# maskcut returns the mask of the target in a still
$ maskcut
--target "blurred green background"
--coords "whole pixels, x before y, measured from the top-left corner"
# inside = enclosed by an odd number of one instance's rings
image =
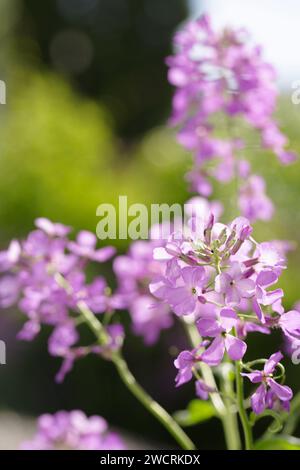
[[[188,15],[188,6],[183,0],[0,0],[0,49],[1,79],[7,83],[7,105],[0,105],[0,245],[4,248],[11,237],[21,237],[31,230],[35,217],[42,216],[74,226],[76,230],[84,228],[94,231],[97,223],[96,208],[102,202],[117,203],[119,193],[128,195],[129,203],[183,203],[188,197],[183,175],[190,164],[190,157],[176,144],[173,131],[166,127],[172,91],[166,80],[165,56],[170,53],[172,33]],[[0,406],[22,414],[35,415],[60,409],[82,408],[85,412],[102,414],[114,425],[153,441],[173,445],[164,431],[136,402],[123,387],[111,366],[92,357],[78,363],[63,385],[58,386],[52,381],[59,362],[48,356],[45,346],[47,331],[31,344],[24,344],[14,339],[23,318],[16,312],[2,312],[0,321],[1,338],[7,342],[7,365],[0,368]],[[253,147],[248,152],[255,169],[266,177],[269,193],[278,208],[271,223],[256,224],[255,239],[286,239],[300,242],[300,162],[288,167],[280,167],[274,156]],[[175,391],[173,384],[175,374],[169,349],[174,344],[182,347],[185,341],[177,325],[171,331],[164,333],[158,345],[148,349],[128,331],[125,352],[131,367],[145,387],[171,411],[185,406],[193,389],[187,386]],[[290,97],[282,94],[279,103],[278,120],[291,141],[292,148],[300,153],[300,106],[292,105]],[[282,285],[286,292],[285,305],[289,308],[300,296],[300,248],[290,255],[288,271],[283,274]],[[222,434],[215,431],[216,422],[212,421],[190,430],[200,448],[217,448],[223,445]],[[249,344],[257,353],[268,354],[275,348],[275,339],[258,336]],[[226,208],[224,220],[234,215],[230,204],[233,188],[229,185],[225,190],[216,186],[215,197],[224,199]],[[289,366],[289,383],[300,389],[300,377],[296,367]],[[120,252],[125,251],[129,242],[122,240],[115,243]],[[123,313],[126,324],[129,318]],[[282,340],[277,336],[277,345]]]

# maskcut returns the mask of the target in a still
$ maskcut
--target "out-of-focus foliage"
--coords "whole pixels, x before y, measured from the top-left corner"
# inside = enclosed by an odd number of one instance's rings
[[[1,199],[0,208],[1,220],[18,232],[23,225],[25,231],[32,223],[32,219],[39,213],[48,214],[53,218],[65,218],[67,222],[75,222],[85,224],[94,214],[97,191],[108,196],[112,187],[109,174],[105,177],[112,157],[112,137],[107,118],[102,110],[93,102],[80,100],[70,91],[69,87],[56,77],[26,73],[21,75],[19,82],[24,84],[13,90],[10,97],[8,109],[2,122],[1,131],[1,151],[0,168],[1,178],[0,189]]]
[[[23,8],[20,20],[20,31],[36,41],[40,51],[40,56],[43,62],[68,77],[81,92],[100,100],[108,106],[114,119],[118,133],[128,139],[133,139],[167,116],[171,90],[166,78],[165,58],[171,51],[171,38],[174,30],[187,14],[186,0],[27,0],[22,0]]]
[[[117,204],[119,195],[127,194],[129,204],[135,202],[170,202],[176,193],[180,203],[183,199],[184,185],[179,167],[183,168],[185,164],[183,153],[173,140],[173,137],[169,131],[157,129],[144,138],[141,144],[130,150],[122,148],[112,129],[110,114],[93,101],[78,97],[63,80],[54,75],[28,72],[19,73],[16,82],[21,85],[12,88],[8,109],[3,111],[0,132],[0,215],[2,239],[25,233],[32,225],[33,219],[39,215],[44,215],[55,220],[62,220],[78,228],[85,227],[94,230],[96,225],[96,208],[102,202],[111,202]]]
[[[186,410],[181,410],[176,412],[174,416],[180,425],[185,426],[193,426],[203,422],[212,418],[216,416],[215,410],[213,406],[209,401],[205,401],[197,399],[193,399],[188,405]]]
[[[255,450],[300,450],[300,440],[296,438],[289,436],[281,436],[279,435],[273,438],[272,438],[260,440],[256,443],[255,448]]]

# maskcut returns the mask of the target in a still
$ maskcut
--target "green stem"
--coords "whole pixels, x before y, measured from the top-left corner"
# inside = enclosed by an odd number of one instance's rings
[[[121,378],[126,386],[133,394],[145,407],[167,430],[174,438],[183,450],[195,450],[195,446],[190,439],[174,419],[168,414],[166,410],[150,397],[138,383],[128,368],[127,364],[118,352],[112,359],[117,369]]]
[[[226,416],[224,420],[224,426],[226,430],[225,435],[227,447],[228,450],[239,450],[241,447],[241,443],[237,415],[237,410],[235,404],[236,399],[233,386],[231,363],[229,360],[227,363],[224,363],[225,370],[222,371],[221,386],[221,390],[223,394],[224,402],[226,409]]]
[[[217,385],[211,368],[206,363],[199,363],[199,367],[203,378],[206,384],[213,388],[216,392],[210,393],[210,398],[216,412],[222,423],[226,444],[227,448],[230,450],[236,450],[240,449],[240,440],[237,422],[236,418],[233,413],[231,404],[225,400],[223,401],[217,389]],[[197,347],[201,341],[201,337],[195,327],[195,325],[184,322],[187,334],[193,347]],[[230,384],[226,384],[230,377],[223,378],[224,391],[229,391]],[[233,392],[230,389],[230,396]]]
[[[127,364],[119,352],[117,352],[112,355],[112,360],[118,372],[120,377],[126,386],[133,394],[145,407],[167,430],[175,439],[180,446],[185,450],[195,450],[196,448],[194,444],[174,419],[169,415],[165,409],[160,406],[157,402],[152,399],[138,383],[128,368]],[[77,306],[88,325],[98,339],[100,344],[105,344],[107,341],[107,334],[103,326],[93,313],[84,302],[78,302]]]
[[[252,433],[252,429],[248,419],[248,416],[244,407],[243,379],[241,375],[241,364],[240,360],[235,362],[236,385],[237,401],[239,414],[243,429],[244,433],[245,443],[245,450],[251,450],[253,447]]]

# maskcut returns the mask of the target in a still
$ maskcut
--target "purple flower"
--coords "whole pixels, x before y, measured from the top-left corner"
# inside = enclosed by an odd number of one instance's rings
[[[35,224],[37,228],[43,231],[48,235],[52,237],[56,236],[57,237],[64,237],[70,233],[71,229],[72,228],[59,223],[54,223],[49,220],[50,219],[44,218],[38,218],[35,220]]]
[[[9,245],[8,249],[0,252],[0,272],[3,272],[12,269],[18,262],[20,258],[21,252],[21,247],[18,241],[14,240],[12,240]]]
[[[173,324],[173,320],[171,316],[169,307],[164,303],[158,301],[149,295],[141,295],[131,302],[130,312],[133,323],[133,330],[135,334],[143,336],[146,345],[151,345],[156,343],[162,330],[170,328]]]
[[[299,342],[300,340],[300,312],[297,310],[291,310],[281,315],[278,320],[278,324],[281,328],[284,333],[291,341],[295,340]]]
[[[159,287],[163,291],[162,297],[172,308],[175,314],[179,316],[191,314],[195,312],[199,302],[198,298],[202,293],[202,289],[207,283],[207,278],[206,273],[203,267],[183,267],[180,272],[180,277],[176,279],[175,286],[166,284],[163,288]],[[153,284],[150,288],[152,292],[155,292],[158,296],[157,284]]]
[[[235,311],[229,308],[225,308],[220,311],[218,318],[200,318],[197,322],[197,327],[201,336],[214,338],[210,345],[200,356],[201,360],[211,366],[216,366],[220,364],[226,350],[231,360],[240,360],[246,352],[247,346],[242,340],[228,333],[238,324],[238,317]]]
[[[254,258],[256,258],[256,262],[260,269],[270,269],[274,271],[279,277],[282,271],[282,270],[286,268],[286,253],[290,248],[283,243],[278,243],[278,241],[273,241],[271,242],[264,242],[259,244],[254,254]]]
[[[272,202],[265,194],[264,180],[256,175],[249,176],[250,168],[236,164],[237,154],[244,146],[244,142],[231,136],[224,139],[220,138],[214,118],[224,114],[226,122],[239,118],[259,134],[263,147],[272,150],[283,164],[291,163],[295,158],[295,154],[286,149],[287,139],[279,130],[273,116],[277,98],[277,92],[275,84],[276,77],[274,69],[263,59],[261,47],[253,45],[245,31],[226,28],[219,32],[214,31],[209,18],[205,15],[195,21],[188,22],[181,31],[176,33],[174,39],[176,53],[167,59],[169,81],[175,88],[170,125],[178,127],[177,139],[182,146],[193,153],[194,157],[193,169],[186,175],[192,190],[208,198],[212,192],[211,177],[221,182],[230,181],[236,174],[248,180],[241,186],[239,202],[242,214],[248,217],[251,221],[256,219],[269,220],[273,212]]]
[[[49,353],[54,356],[62,357],[63,363],[56,377],[57,382],[61,382],[66,374],[72,369],[74,361],[94,351],[90,346],[73,346],[81,339],[76,324],[80,319],[81,311],[79,306],[82,302],[96,314],[107,312],[112,316],[115,309],[124,308],[124,303],[117,294],[111,292],[104,278],[99,276],[94,278],[91,283],[87,285],[85,270],[89,261],[105,261],[113,254],[114,248],[108,247],[96,250],[96,237],[92,233],[84,231],[80,232],[75,242],[71,242],[68,238],[70,228],[58,223],[54,223],[45,218],[40,218],[35,221],[38,229],[30,232],[25,240],[20,243],[14,240],[6,251],[0,252],[0,307],[5,308],[17,303],[19,308],[26,316],[27,320],[18,334],[18,338],[27,341],[34,339],[41,329],[42,324],[50,325],[53,329],[48,342]],[[110,329],[116,329],[115,325],[107,325],[107,331],[109,339],[101,353],[103,357],[110,360],[112,351],[120,347],[123,340],[123,334],[110,333]]]
[[[201,353],[201,360],[212,366],[220,364],[226,349],[232,360],[239,360],[245,352],[246,346],[242,339],[246,337],[248,332],[258,331],[267,334],[277,321],[277,316],[283,313],[281,301],[284,292],[280,289],[269,290],[278,280],[285,263],[277,242],[259,245],[252,237],[252,228],[246,218],[238,217],[228,226],[215,222],[211,214],[201,214],[201,218],[189,220],[190,231],[186,234],[177,233],[171,236],[165,247],[156,248],[153,255],[166,266],[164,273],[154,278],[150,285],[150,292],[157,298],[169,306],[178,315],[194,315],[201,336],[213,338],[205,352]],[[257,314],[258,320],[244,322],[243,316],[253,317],[253,311]],[[238,337],[230,336],[230,331],[233,326],[238,329]],[[274,314],[265,316],[263,310],[271,306]]]
[[[244,273],[242,272],[240,264],[237,262],[233,262],[229,269],[225,272],[223,272],[216,277],[215,282],[215,290],[219,293],[224,294],[226,305],[233,306],[239,304],[242,298],[248,298],[253,296],[255,285],[254,281],[245,277]]]
[[[203,400],[207,400],[209,398],[209,394],[215,391],[215,389],[214,388],[209,386],[202,380],[198,379],[195,383],[196,396],[199,398]]]
[[[204,196],[205,197],[209,197],[212,193],[213,189],[211,183],[209,182],[208,175],[198,167],[196,167],[189,171],[186,175],[186,179],[190,186],[190,191],[198,193]]]
[[[253,384],[261,383],[261,384],[251,398],[251,406],[255,414],[260,414],[267,408],[273,408],[275,402],[274,397],[285,407],[287,406],[293,395],[292,391],[289,387],[278,384],[273,377],[277,365],[283,357],[282,352],[277,352],[270,356],[267,362],[265,363],[263,371],[255,370],[249,373],[243,373],[240,375],[247,377]]]
[[[69,242],[68,247],[71,252],[78,256],[85,258],[98,262],[105,262],[111,258],[115,253],[115,247],[109,246],[99,249],[95,249],[97,241],[96,236],[92,232],[86,231],[81,231],[78,235],[75,242]]]
[[[254,332],[258,332],[264,334],[271,334],[271,329],[267,326],[258,324],[251,321],[247,321],[239,320],[237,327],[237,329],[238,337],[242,339],[246,339],[248,334]]]
[[[0,278],[0,308],[7,308],[15,304],[19,297],[20,291],[20,284],[18,279],[16,276],[8,274]]]
[[[210,201],[205,198],[198,196],[194,196],[185,202],[184,206],[185,210],[185,214],[190,217],[195,217],[201,220],[205,225],[212,216],[213,216],[214,221],[218,221],[224,210],[223,205],[218,201]]]
[[[282,164],[288,164],[294,162],[297,158],[296,154],[292,152],[285,150],[285,147],[288,141],[288,140],[279,130],[277,126],[274,122],[270,121],[263,127],[262,132],[262,142],[265,148],[270,148],[277,156]]]
[[[107,423],[102,417],[94,415],[88,418],[81,410],[75,410],[71,411],[59,411],[53,415],[47,414],[41,415],[38,419],[38,426],[37,431],[32,440],[23,442],[21,446],[22,450],[124,450],[125,448],[123,441],[117,434],[110,431]]]
[[[69,350],[69,348],[75,344],[79,340],[79,335],[75,327],[74,323],[69,319],[66,323],[59,324],[53,331],[48,341],[48,349],[50,354],[54,356],[65,356]]]
[[[280,300],[283,296],[283,292],[282,289],[276,289],[272,291],[267,291],[266,288],[272,286],[278,279],[277,273],[269,269],[260,271],[256,279],[256,293],[255,298],[253,301],[253,307],[254,311],[261,322],[265,324],[265,318],[261,306],[269,306],[274,304]]]
[[[18,332],[17,337],[18,339],[26,341],[30,341],[34,339],[40,331],[41,327],[36,315],[34,314],[35,313],[31,314],[31,319],[25,322],[21,330]]]
[[[267,221],[271,219],[273,215],[274,211],[274,207],[272,201],[266,196],[265,191],[265,182],[261,176],[255,175],[251,175],[245,183],[241,186],[239,196],[239,205],[242,215],[248,218],[251,222],[257,220],[262,220]]]
[[[153,296],[149,290],[149,284],[155,279],[164,273],[166,265],[153,259],[153,250],[160,245],[160,241],[137,241],[131,244],[129,251],[127,255],[117,257],[114,261],[113,266],[118,282],[117,294],[123,304],[123,308],[127,308],[131,316],[133,331],[137,334],[142,336],[146,344],[151,345],[157,341],[162,330],[167,329],[174,323],[170,312],[170,308],[164,303]]]
[[[188,382],[192,379],[193,375],[192,369],[197,361],[196,356],[196,350],[190,351],[185,350],[180,353],[174,363],[175,366],[179,371],[175,379],[176,387]]]

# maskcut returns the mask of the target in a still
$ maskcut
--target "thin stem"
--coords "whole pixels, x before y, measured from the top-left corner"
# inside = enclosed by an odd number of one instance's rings
[[[109,338],[107,334],[105,329],[102,324],[96,317],[92,311],[89,308],[84,301],[80,301],[76,304],[83,317],[88,325],[95,335],[97,339],[98,339],[100,344],[104,344],[108,342]]]
[[[194,444],[184,431],[165,409],[149,396],[145,390],[140,386],[129,369],[126,362],[119,351],[112,354],[111,359],[117,370],[122,381],[133,394],[145,407],[166,429],[174,438],[183,450],[195,450],[196,448]],[[87,324],[98,340],[99,344],[104,345],[108,343],[109,338],[105,329],[102,324],[88,307],[84,301],[79,301],[77,304],[78,309]],[[68,292],[70,292],[71,287],[65,278],[60,273],[56,273],[55,276],[56,282]]]
[[[236,386],[237,400],[238,410],[244,433],[245,442],[245,446],[246,450],[251,450],[253,446],[252,433],[252,429],[248,419],[248,416],[245,410],[244,405],[243,381],[243,377],[241,375],[241,361],[235,361]]]
[[[121,379],[127,387],[133,394],[145,407],[167,430],[175,439],[180,446],[185,450],[195,450],[196,448],[194,444],[174,419],[168,414],[166,410],[148,395],[145,391],[138,383],[128,368],[126,361],[122,357],[120,352],[115,352],[111,359],[117,370]],[[107,341],[107,334],[101,323],[83,301],[77,303],[78,308],[82,314],[91,330],[92,330],[99,341],[100,344],[105,344]]]
[[[195,446],[190,439],[174,419],[168,414],[166,410],[150,397],[138,383],[128,368],[127,364],[119,353],[112,357],[113,362],[116,367],[123,382],[132,393],[145,407],[167,430],[184,450],[195,450]]]
[[[228,358],[228,362],[223,364],[224,370],[222,370],[221,387],[222,393],[223,391],[224,402],[227,412],[226,417],[224,420],[224,425],[226,429],[225,436],[228,450],[239,450],[241,447],[241,442],[238,424],[237,414],[237,410],[235,405],[236,399],[234,391],[233,386],[231,363]]]
[[[221,396],[217,389],[217,385],[211,368],[207,364],[199,362],[199,367],[203,378],[206,384],[213,388],[216,391],[209,394],[212,403],[215,409],[217,415],[221,420],[223,427],[226,445],[229,450],[236,450],[240,449],[240,441],[238,428],[236,419],[232,417],[233,413],[231,404],[225,400],[223,401]],[[184,323],[187,334],[193,347],[197,347],[201,341],[201,337],[193,324]],[[227,382],[228,378],[224,378],[224,393],[226,388],[226,392],[229,392],[229,388],[227,383],[225,387],[225,382]],[[232,394],[232,390],[230,390],[230,396]]]

